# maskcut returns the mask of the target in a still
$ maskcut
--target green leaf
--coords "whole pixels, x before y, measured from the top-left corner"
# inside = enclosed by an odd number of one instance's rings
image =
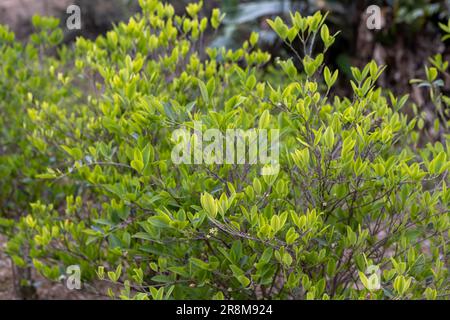
[[[262,129],[267,129],[269,127],[271,116],[269,111],[267,110],[265,110],[262,114],[259,120],[259,128]]]
[[[238,281],[240,282],[243,287],[248,287],[251,281],[246,276],[242,275],[241,275],[237,277]]]
[[[201,269],[206,270],[210,270],[210,265],[207,263],[199,259],[195,258],[190,258],[191,263]]]
[[[333,149],[334,144],[335,140],[334,132],[332,128],[333,127],[328,127],[322,137],[324,143],[327,147],[329,150]]]
[[[210,104],[210,98],[208,92],[208,90],[204,82],[199,79],[197,79],[198,86],[199,86],[202,98],[204,102],[208,105]]]

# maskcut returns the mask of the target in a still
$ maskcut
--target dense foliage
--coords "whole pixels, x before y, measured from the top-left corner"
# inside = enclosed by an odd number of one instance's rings
[[[218,28],[223,16],[217,9],[208,17],[199,16],[201,3],[187,5],[185,16],[175,16],[172,6],[153,0],[141,0],[142,12],[93,41],[78,37],[74,52],[60,44],[62,36],[55,19],[34,17],[33,22],[38,31],[26,44],[19,44],[5,27],[0,28],[1,163],[1,228],[9,239],[7,251],[19,268],[33,267],[50,279],[58,280],[68,265],[81,265],[84,284],[97,279],[110,284],[110,297],[145,299],[270,299],[426,299],[446,298],[449,293],[448,251],[450,194],[448,172],[450,168],[448,140],[420,147],[416,121],[401,113],[409,97],[395,97],[375,84],[384,68],[371,61],[362,69],[352,68],[353,98],[337,96],[332,87],[340,75],[323,64],[324,56],[337,37],[326,27],[326,16],[319,12],[307,18],[293,12],[288,23],[279,18],[267,21],[304,67],[298,71],[295,61],[277,59],[275,68],[266,68],[271,55],[258,49],[258,33],[254,33],[237,51],[204,47],[203,34]],[[250,164],[174,164],[171,153],[177,142],[171,134],[179,128],[192,128],[199,120],[206,129],[280,129],[278,172]],[[447,72],[442,65],[427,68],[429,86],[437,85],[438,70]],[[301,51],[293,45],[294,39],[303,45]]]

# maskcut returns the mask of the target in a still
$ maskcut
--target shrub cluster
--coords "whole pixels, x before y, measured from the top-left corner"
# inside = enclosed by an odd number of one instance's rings
[[[68,265],[80,265],[84,283],[101,280],[109,285],[108,296],[125,299],[442,299],[449,295],[448,258],[450,191],[448,173],[450,168],[448,140],[420,147],[416,118],[410,119],[400,111],[408,102],[408,97],[395,97],[375,84],[384,68],[371,61],[362,69],[352,68],[353,97],[340,97],[332,88],[340,74],[324,65],[324,55],[336,39],[325,24],[327,17],[319,12],[307,18],[293,12],[288,23],[279,18],[267,22],[294,53],[293,60],[271,59],[271,55],[258,49],[258,33],[254,33],[238,50],[204,47],[204,34],[218,28],[224,16],[216,8],[208,18],[200,15],[201,3],[188,4],[185,15],[175,15],[173,7],[155,0],[139,0],[143,11],[93,41],[78,37],[73,49],[61,45],[62,34],[56,19],[35,17],[33,21],[36,31],[25,45],[17,42],[5,26],[0,28],[0,125],[0,183],[1,229],[8,237],[7,252],[19,268],[34,268],[50,279],[58,280]],[[171,155],[176,142],[171,133],[180,128],[194,128],[194,122],[202,122],[202,129],[280,130],[278,171],[262,173],[265,167],[257,164],[174,164]],[[436,81],[434,67],[429,81]]]

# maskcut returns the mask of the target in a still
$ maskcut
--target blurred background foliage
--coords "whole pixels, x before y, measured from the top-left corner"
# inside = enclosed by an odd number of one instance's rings
[[[263,48],[273,53],[289,53],[266,23],[266,19],[278,15],[289,17],[289,11],[298,11],[306,16],[318,10],[331,12],[328,19],[334,31],[341,30],[338,41],[328,56],[328,63],[333,64],[346,74],[350,74],[349,65],[361,66],[373,58],[380,64],[387,64],[391,70],[387,70],[385,77],[381,79],[382,85],[391,87],[395,93],[404,92],[409,79],[419,76],[416,72],[422,72],[423,62],[430,56],[436,53],[448,54],[448,49],[441,44],[438,22],[445,22],[450,15],[450,0],[321,0],[204,0],[203,10],[205,15],[217,6],[227,15],[219,33],[213,34],[207,40],[211,46],[225,46],[229,48],[236,48],[254,31],[259,32]],[[39,13],[60,15],[63,19],[65,12],[60,12],[64,2],[77,4],[82,8],[83,28],[80,32],[67,32],[66,39],[71,42],[77,35],[92,37],[106,32],[113,24],[126,19],[139,9],[138,0],[40,0],[46,10]],[[383,19],[381,31],[371,31],[366,28],[366,8],[374,4],[381,7]],[[181,14],[187,4],[193,0],[168,0]],[[31,7],[26,3],[36,0],[0,0],[13,6]],[[25,14],[22,14],[22,23],[17,25],[16,29],[30,25]],[[11,15],[10,9],[6,8],[3,16]],[[0,11],[0,23],[5,21]]]
[[[395,95],[409,93],[413,101],[423,109],[429,104],[426,89],[409,85],[410,78],[424,78],[424,65],[431,56],[440,53],[446,61],[450,60],[449,40],[442,44],[439,22],[446,22],[450,16],[450,0],[309,0],[222,0],[203,0],[203,15],[207,15],[214,8],[219,8],[226,13],[226,18],[219,32],[210,34],[209,38],[205,39],[210,46],[225,46],[229,48],[237,48],[254,30],[260,34],[260,47],[277,56],[289,58],[291,54],[267,24],[266,19],[279,15],[288,18],[290,11],[299,11],[304,17],[318,10],[329,11],[328,22],[333,32],[342,31],[335,44],[327,55],[327,64],[340,70],[348,78],[342,77],[338,85],[341,95],[349,91],[350,66],[363,66],[373,58],[379,65],[388,65],[387,70],[379,80],[379,85],[391,89]],[[77,4],[82,8],[82,31],[71,32],[66,30],[66,42],[73,41],[79,34],[91,38],[104,33],[114,24],[126,19],[139,9],[138,0],[39,0],[0,0],[0,23],[5,23],[5,17],[11,17],[11,10],[2,13],[1,7],[2,3],[8,3],[12,6],[19,6],[33,8],[30,4],[43,3],[46,9],[40,14],[59,15],[63,20],[67,15],[62,8],[65,2]],[[378,31],[366,28],[367,15],[366,10],[369,5],[379,5],[382,13],[382,29]],[[186,4],[194,0],[169,0],[179,14],[183,14]],[[29,26],[30,17],[23,13],[23,21],[14,27],[19,36],[27,34],[19,29]],[[445,74],[444,85],[444,93],[450,93],[450,76]]]

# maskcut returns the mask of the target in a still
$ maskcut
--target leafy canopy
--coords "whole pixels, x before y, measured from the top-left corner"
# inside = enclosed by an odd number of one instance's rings
[[[51,55],[51,46],[58,44],[60,31],[52,19],[34,18],[37,31],[26,45],[19,45],[5,28],[0,29],[0,66],[9,80],[1,79],[2,108],[7,107],[6,135],[21,141],[17,150],[8,151],[5,162],[11,172],[21,172],[30,179],[32,187],[42,184],[51,197],[34,197],[29,214],[20,215],[18,224],[4,223],[12,229],[7,252],[22,266],[31,265],[47,277],[57,280],[67,265],[80,264],[84,281],[99,279],[111,284],[110,297],[145,299],[290,299],[389,299],[404,298],[413,299],[445,297],[449,294],[448,269],[449,207],[448,172],[450,167],[448,141],[419,147],[415,121],[400,112],[409,97],[394,97],[375,84],[384,68],[371,61],[362,69],[352,68],[353,98],[339,96],[332,88],[340,76],[324,64],[326,52],[335,39],[320,11],[308,18],[292,12],[289,23],[279,18],[267,21],[295,57],[288,60],[276,59],[275,68],[267,68],[272,56],[258,48],[258,34],[254,33],[238,50],[204,47],[203,34],[217,28],[224,16],[216,9],[210,17],[202,14],[202,2],[188,5],[184,16],[175,15],[173,7],[155,0],[141,0],[142,12],[94,40],[78,38],[73,55],[68,48],[58,46],[58,55]],[[280,172],[276,175],[260,175],[260,165],[216,164],[176,165],[171,161],[172,132],[181,127],[193,128],[195,121],[201,121],[204,129],[280,129]],[[12,167],[8,164],[17,157],[22,160]]]

